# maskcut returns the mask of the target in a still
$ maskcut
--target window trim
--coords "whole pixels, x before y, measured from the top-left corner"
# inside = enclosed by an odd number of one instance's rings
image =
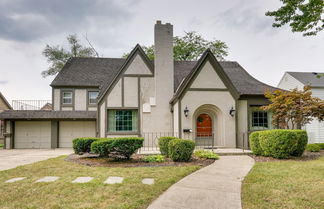
[[[108,135],[139,135],[140,133],[140,109],[137,107],[108,107],[110,108],[106,108],[106,125],[105,127],[107,136]],[[109,115],[108,117],[109,110],[136,110],[137,112],[137,131],[109,131]]]
[[[98,103],[99,90],[95,89],[87,89],[87,106],[92,107],[96,107]],[[89,93],[91,92],[98,92],[98,97],[97,95],[96,103],[90,103],[90,97]]]
[[[60,95],[61,107],[73,107],[73,111],[74,109],[74,104],[75,94],[74,89],[61,89]],[[64,92],[71,92],[72,94],[72,103],[63,103],[63,96]]]
[[[250,109],[249,114],[249,128],[251,131],[266,130],[272,129],[272,117],[271,112],[262,110],[259,108],[263,105],[258,106],[254,105],[252,105],[248,108]],[[262,112],[266,112],[267,114],[267,119],[268,127],[260,126],[253,126],[253,112],[257,112],[256,111]]]

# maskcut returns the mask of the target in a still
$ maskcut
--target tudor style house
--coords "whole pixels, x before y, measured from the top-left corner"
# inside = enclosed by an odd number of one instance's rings
[[[312,95],[321,99],[324,99],[324,76],[318,77],[318,75],[324,74],[324,72],[320,73],[312,72],[286,72],[283,76],[278,85],[279,88],[287,90],[291,90],[295,88],[302,90],[306,85],[311,87]],[[315,119],[308,124],[304,128],[308,132],[309,143],[324,143],[324,122],[321,122]]]
[[[269,102],[264,96],[265,89],[271,90],[276,89],[257,80],[247,73],[239,63],[231,61],[218,61],[209,49],[196,61],[177,61],[173,59],[173,27],[170,23],[163,24],[158,20],[154,27],[155,57],[154,61],[148,59],[141,47],[137,45],[126,59],[118,58],[71,58],[56,77],[51,84],[52,92],[53,110],[41,111],[7,111],[0,114],[0,118],[6,119],[6,148],[43,148],[72,147],[72,138],[89,136],[110,137],[127,135],[136,136],[144,136],[148,133],[173,135],[198,141],[208,138],[212,140],[214,147],[242,147],[247,141],[247,133],[254,130],[267,129],[271,128],[271,118],[269,113],[260,110],[259,107]]]

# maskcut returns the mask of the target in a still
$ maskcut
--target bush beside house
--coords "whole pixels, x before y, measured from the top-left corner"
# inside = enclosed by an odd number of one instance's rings
[[[91,144],[99,139],[100,138],[89,138],[83,137],[85,138],[78,138],[74,139],[72,143],[73,143],[73,149],[76,154],[87,153],[85,152],[90,152],[91,148]]]
[[[317,144],[308,144],[306,148],[307,151],[312,152],[319,152],[321,150],[321,146]]]
[[[168,152],[169,148],[169,142],[174,139],[177,139],[177,137],[173,137],[167,136],[165,137],[161,137],[158,139],[158,143],[161,154],[166,156],[167,157],[169,156]]]
[[[190,140],[180,139],[174,139],[169,142],[169,148],[168,152],[170,157],[173,161],[188,161],[190,160],[193,153],[195,147],[195,143],[194,142]]]
[[[250,136],[250,142],[251,148],[254,154],[259,155],[272,157],[277,158],[287,158],[290,156],[301,156],[306,148],[307,142],[307,135],[306,131],[302,130],[295,130],[273,129],[275,130],[270,130],[253,132]]]

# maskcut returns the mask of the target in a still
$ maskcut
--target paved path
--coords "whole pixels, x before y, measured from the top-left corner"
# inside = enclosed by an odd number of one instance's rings
[[[254,160],[248,156],[222,156],[220,159],[211,165],[199,170],[196,172],[184,178],[172,186],[148,207],[148,209],[241,209],[241,182],[254,164]]]
[[[0,149],[0,170],[5,170],[17,167],[23,165],[33,163],[38,161],[47,160],[47,159],[56,157],[62,155],[67,155],[72,153],[74,151],[71,149],[66,149],[60,148],[62,149],[11,149],[13,150]]]

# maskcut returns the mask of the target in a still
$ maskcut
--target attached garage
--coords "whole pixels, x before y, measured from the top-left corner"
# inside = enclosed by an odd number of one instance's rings
[[[49,121],[17,121],[15,122],[14,135],[14,148],[51,148],[51,122]]]
[[[71,148],[72,146],[72,140],[79,137],[95,137],[96,135],[96,125],[95,121],[60,121],[59,124],[59,147],[62,148]]]

